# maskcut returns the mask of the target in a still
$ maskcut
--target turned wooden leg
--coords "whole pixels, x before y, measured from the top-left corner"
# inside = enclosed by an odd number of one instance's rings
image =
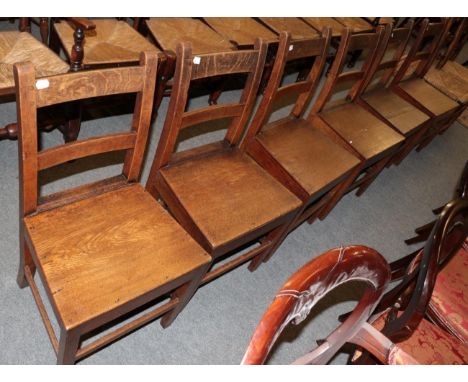
[[[48,44],[49,30],[49,25],[48,18],[46,17],[40,17],[39,20],[39,25],[42,42],[46,45]]]
[[[64,125],[59,129],[61,130],[65,143],[76,141],[78,137],[80,131],[81,125],[81,119],[82,107],[81,102],[72,102],[69,106],[69,111],[67,114],[67,120]]]
[[[192,280],[186,283],[177,289],[171,294],[171,298],[178,298],[179,302],[176,307],[167,313],[162,317],[160,322],[162,327],[165,328],[172,324],[172,323],[187,304],[193,296],[198,288],[201,284],[202,279],[208,271],[211,265],[211,263],[198,270]]]
[[[17,278],[17,283],[20,288],[23,288],[29,285],[25,275],[25,267],[28,266],[32,276],[34,276],[36,270],[36,266],[33,259],[30,251],[23,237],[21,240],[20,257],[20,261],[18,273]]]
[[[17,131],[18,133],[17,127],[17,123],[12,123],[5,126],[5,127],[0,129],[0,141],[5,139],[9,139],[12,140],[17,139]]]
[[[60,54],[60,42],[57,34],[54,27],[53,26],[53,21],[52,19],[50,29],[49,44],[49,48],[54,52],[57,54]]]
[[[57,364],[62,365],[71,365],[75,363],[76,359],[76,353],[78,349],[79,345],[80,337],[79,332],[75,330],[68,331],[62,327],[60,336],[59,347],[57,357]]]

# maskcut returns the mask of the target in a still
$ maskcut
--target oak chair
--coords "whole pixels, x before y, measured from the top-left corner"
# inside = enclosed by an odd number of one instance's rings
[[[165,328],[172,322],[194,293],[211,259],[201,248],[138,183],[149,130],[157,67],[157,57],[152,51],[141,55],[140,66],[84,71],[37,79],[32,63],[15,64],[19,131],[20,197],[20,265],[17,281],[20,287],[30,287],[60,365],[73,363],[156,318],[163,315],[161,323]],[[137,97],[130,131],[90,138],[38,151],[36,111],[44,106],[89,98],[136,92]],[[122,175],[47,196],[39,196],[38,177],[40,171],[84,157],[121,150],[126,151]],[[115,324],[115,320],[156,299],[170,295],[166,303],[88,344],[82,346],[83,337],[106,325]],[[34,278],[36,268],[60,327],[60,339],[56,337]]]
[[[53,52],[45,45],[32,36],[28,31],[29,22],[28,18],[20,18],[19,27],[19,31],[4,31],[0,32],[0,96],[14,95],[15,93],[13,66],[16,62],[29,61],[33,64],[39,77],[63,73],[69,71],[69,65]],[[7,139],[16,139],[18,134],[17,123],[12,123],[0,129],[0,140]],[[46,128],[41,123],[41,127]],[[40,120],[43,121],[42,115]]]
[[[406,138],[405,142],[390,163],[398,164],[421,142],[431,125],[431,117],[394,92],[388,85],[396,72],[410,40],[413,26],[411,20],[405,27],[393,28],[388,24],[386,26],[373,63],[365,76],[357,102],[368,111],[387,124]]]
[[[447,206],[433,231],[432,237],[424,249],[420,263],[410,267],[402,283],[384,294],[390,278],[390,267],[384,258],[373,249],[362,246],[350,246],[333,249],[312,260],[292,275],[279,291],[263,316],[253,335],[243,359],[242,364],[261,364],[266,361],[268,354],[286,326],[291,323],[298,325],[307,317],[315,305],[330,291],[354,280],[365,282],[367,287],[357,305],[345,321],[324,340],[319,341],[319,347],[295,360],[293,364],[326,364],[347,343],[357,345],[358,349],[351,358],[350,363],[417,364],[466,364],[468,360],[468,345],[427,320],[424,316],[429,306],[440,261],[457,252],[468,234],[468,205],[466,201],[458,200]],[[391,308],[381,311],[383,306],[390,303]]]
[[[408,54],[393,78],[390,84],[393,91],[431,117],[431,126],[422,142],[418,147],[419,150],[426,146],[436,135],[444,131],[456,120],[463,110],[463,106],[448,97],[425,80],[424,77],[437,56],[437,51],[440,41],[448,27],[448,20],[431,23],[429,19],[425,19],[420,23],[416,38]]]
[[[212,257],[214,262],[235,252],[236,258],[212,270],[204,276],[203,283],[209,282],[229,270],[251,259],[250,270],[254,269],[260,264],[263,253],[276,244],[277,240],[283,238],[288,224],[300,206],[300,201],[251,159],[238,145],[255,102],[266,54],[266,43],[256,42],[255,49],[203,55],[193,55],[189,44],[179,44],[177,48],[177,64],[168,112],[146,187],[155,198],[161,198],[180,223]],[[247,76],[241,96],[238,102],[209,106],[186,111],[189,90],[193,81],[209,79],[215,76],[223,76],[243,73]],[[191,149],[174,153],[181,131],[198,124],[229,118],[229,126],[223,140]],[[251,243],[260,243],[246,253],[239,254],[239,249]]]
[[[248,129],[242,145],[251,157],[302,201],[303,205],[291,229],[308,219],[310,223],[319,215],[323,219],[338,201],[359,172],[360,160],[344,145],[337,143],[322,132],[320,128],[304,116],[317,87],[327,58],[331,33],[327,27],[319,38],[292,41],[289,33],[281,32],[278,50],[271,76],[263,97]],[[315,60],[304,80],[284,85],[282,83],[287,65],[303,59]],[[287,117],[274,120],[271,118],[277,102],[286,98],[294,105]]]
[[[336,57],[318,97],[312,107],[308,119],[336,141],[345,146],[362,161],[360,176],[349,186],[348,191],[358,188],[357,195],[361,195],[383,169],[404,141],[404,137],[387,124],[360,105],[358,97],[367,72],[371,67],[382,37],[383,27],[378,27],[376,32],[352,34],[348,27],[343,32]],[[356,51],[363,52],[363,62],[359,69],[345,69],[346,56],[350,53]]]

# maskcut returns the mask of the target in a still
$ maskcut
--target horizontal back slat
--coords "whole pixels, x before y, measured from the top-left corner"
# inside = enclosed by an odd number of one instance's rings
[[[408,36],[409,32],[409,28],[398,28],[392,30],[390,39],[389,44],[393,44],[397,43],[397,44],[405,40]]]
[[[359,80],[364,76],[364,72],[356,70],[357,71],[351,71],[340,74],[336,79],[336,84],[342,83],[350,81],[355,81]]]
[[[441,23],[433,23],[429,24],[427,28],[424,33],[424,36],[435,36],[443,32],[444,23],[440,22]]]
[[[74,160],[92,155],[95,155],[107,152],[115,151],[133,148],[135,144],[136,135],[133,131],[129,133],[122,133],[99,137],[91,138],[55,147],[41,151],[38,155],[38,170],[43,170],[69,161]]]
[[[225,118],[230,118],[240,116],[242,112],[245,105],[243,103],[239,104],[235,104],[221,105],[216,105],[210,106],[195,110],[190,112],[184,113],[181,124],[181,129],[210,120],[213,120]]]
[[[377,40],[377,37],[375,33],[364,33],[362,34],[354,34],[350,36],[350,39],[348,47],[348,51],[352,51],[360,49],[373,48],[373,47]]]
[[[294,94],[299,94],[310,91],[311,87],[313,83],[309,81],[308,82],[304,81],[296,83],[294,83],[283,86],[276,91],[275,96],[275,100],[281,98],[286,98]]]
[[[382,70],[392,68],[393,68],[400,62],[397,60],[387,60],[389,61],[381,62],[378,66],[378,70]]]
[[[67,102],[73,100],[118,94],[138,92],[142,90],[143,84],[143,67],[125,67],[123,68],[117,68],[105,69],[97,71],[83,71],[42,78],[36,80],[36,97],[37,107],[42,107]]]
[[[289,45],[288,49],[289,49],[287,57],[287,61],[289,61],[306,57],[312,57],[317,56],[322,53],[324,38],[318,38],[313,40],[307,39],[309,40],[292,41]]]
[[[228,74],[243,73],[254,72],[258,59],[258,51],[235,51],[233,52],[227,52],[215,54],[195,56],[193,60],[191,79],[194,80],[209,77]]]

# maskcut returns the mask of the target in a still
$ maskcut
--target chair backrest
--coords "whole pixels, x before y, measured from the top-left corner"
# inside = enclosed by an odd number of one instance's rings
[[[342,33],[340,43],[333,63],[326,80],[318,97],[312,108],[312,114],[320,112],[330,100],[335,90],[340,86],[347,84],[348,91],[344,99],[347,101],[352,101],[357,97],[366,73],[370,68],[373,62],[384,28],[383,26],[378,26],[375,32],[353,34],[349,28],[345,28]],[[345,64],[349,54],[357,54],[364,51],[368,51],[360,68],[347,71],[345,71]]]
[[[409,337],[418,326],[427,311],[436,280],[438,272],[443,264],[460,249],[468,235],[468,201],[463,199],[455,199],[447,204],[440,215],[426,243],[418,264],[413,262],[409,267],[408,272],[400,283],[383,297],[382,304],[391,305],[392,310],[382,332],[393,341],[402,341]]]
[[[366,282],[367,286],[358,304],[351,315],[317,348],[293,363],[307,363],[322,364],[327,363],[342,346],[358,337],[363,327],[367,329],[366,323],[383,294],[390,279],[390,268],[385,259],[377,252],[370,248],[362,246],[349,246],[330,250],[314,259],[302,267],[290,277],[276,295],[273,301],[266,311],[255,331],[242,361],[243,364],[263,364],[275,342],[285,327],[290,323],[299,324],[308,316],[314,306],[329,292],[339,286],[355,280]],[[382,347],[391,347],[390,341],[383,341]]]
[[[179,44],[176,50],[177,60],[171,96],[165,122],[151,171],[153,173],[170,162],[174,152],[180,132],[185,129],[203,122],[229,118],[231,121],[223,141],[229,146],[236,146],[239,142],[254,105],[266,57],[267,45],[258,39],[253,50],[232,51],[220,53],[199,55],[193,56],[190,43]],[[227,104],[212,105],[188,111],[186,109],[191,81],[205,79],[234,74],[246,74],[247,78],[239,101]],[[188,151],[196,153],[199,147]]]
[[[19,159],[21,194],[21,210],[22,216],[34,213],[41,205],[39,198],[38,175],[40,171],[73,160],[103,153],[121,150],[126,151],[123,167],[123,175],[128,182],[137,181],[140,174],[150,125],[157,67],[157,55],[153,53],[141,53],[140,66],[97,70],[64,74],[36,79],[34,67],[31,63],[16,64],[14,69],[16,88],[17,110],[19,129]],[[98,136],[38,151],[37,110],[42,107],[91,98],[126,93],[137,93],[136,102],[130,132]]]
[[[412,45],[408,54],[393,78],[390,85],[395,85],[402,81],[415,77],[424,77],[436,57],[438,48],[442,37],[445,35],[448,25],[448,20],[444,19],[439,22],[432,23],[426,18],[419,26],[416,38]]]
[[[442,38],[438,48],[438,54],[440,59],[435,66],[440,69],[445,65],[448,60],[454,60],[460,51],[463,47],[468,38],[468,20],[464,17],[459,18],[450,18],[448,24],[448,28],[446,28],[446,34]]]
[[[330,28],[324,28],[321,37],[303,40],[291,41],[291,35],[286,32],[280,32],[279,44],[276,57],[270,78],[259,106],[245,137],[245,142],[259,133],[262,128],[269,120],[273,110],[276,100],[288,97],[295,97],[294,105],[289,115],[299,118],[303,116],[310,100],[314,94],[320,79],[327,57],[331,36],[331,32]],[[281,85],[285,70],[287,64],[293,61],[303,59],[312,59],[313,58],[314,62],[306,78],[293,83],[282,86]]]
[[[413,21],[411,20],[403,27],[393,28],[389,23],[386,26],[373,63],[367,72],[361,88],[359,92],[361,94],[365,91],[378,86],[386,86],[396,71],[409,42],[413,28]]]

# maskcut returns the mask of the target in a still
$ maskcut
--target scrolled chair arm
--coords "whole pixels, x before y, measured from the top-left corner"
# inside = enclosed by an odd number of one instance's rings
[[[367,322],[374,309],[379,302],[390,280],[391,275],[388,263],[378,252],[371,248],[357,245],[332,249],[313,259],[292,275],[277,294],[256,329],[241,364],[263,364],[272,346],[283,330],[290,322],[297,324],[304,320],[312,309],[328,292],[345,283],[355,280],[360,280],[366,282],[368,286],[358,304],[350,315],[319,347],[295,361],[294,364],[323,364],[328,362],[345,343],[350,342],[361,346],[372,353],[381,361],[387,363],[395,363],[408,362],[408,356],[411,363],[417,363]]]

